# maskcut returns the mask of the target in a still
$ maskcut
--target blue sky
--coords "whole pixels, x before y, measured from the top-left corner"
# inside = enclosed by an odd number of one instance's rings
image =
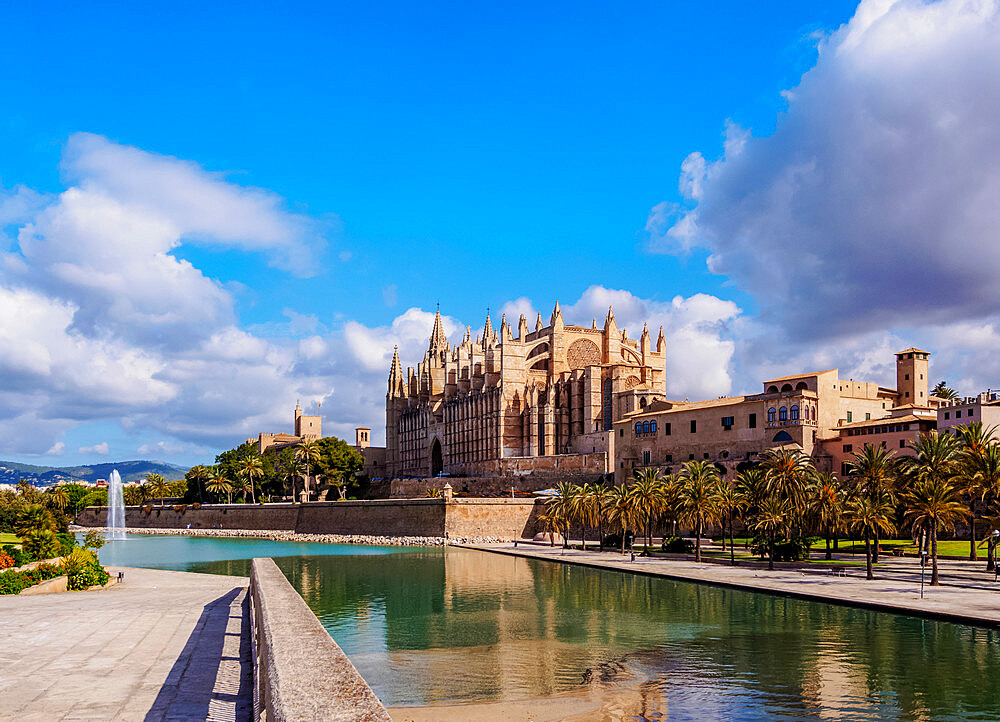
[[[934,301],[951,311],[933,319],[934,331],[903,308],[854,324],[831,318],[836,299],[866,296],[841,278],[836,259],[854,241],[838,239],[837,213],[851,216],[858,243],[848,253],[907,239],[906,230],[857,221],[859,202],[822,190],[833,176],[855,177],[854,161],[877,173],[906,170],[907,147],[888,159],[856,158],[839,146],[840,130],[873,113],[863,100],[824,107],[823,98],[867,99],[866,89],[899,85],[936,58],[943,88],[967,76],[968,34],[977,29],[982,53],[995,50],[996,7],[974,12],[953,0],[933,4],[874,1],[855,14],[856,3],[592,4],[314,4],[176,3],[157,9],[129,4],[22,4],[6,9],[0,60],[7,71],[0,93],[0,223],[6,235],[0,311],[12,320],[24,303],[52,306],[31,327],[57,329],[9,364],[3,458],[57,464],[146,456],[186,464],[202,462],[256,430],[282,430],[297,395],[308,405],[322,401],[328,430],[345,436],[357,423],[379,427],[383,357],[396,342],[417,362],[421,329],[438,301],[454,333],[481,325],[487,308],[549,311],[557,298],[587,323],[600,303],[618,298],[630,324],[663,323],[678,341],[672,393],[714,395],[755,388],[761,374],[793,364],[829,363],[882,378],[895,342],[914,339],[949,346],[957,322],[992,338],[991,299],[978,292]],[[802,206],[776,224],[776,205],[756,193],[799,162],[802,149],[826,163],[824,178],[795,197]],[[808,290],[835,279],[821,305],[793,293],[773,295],[774,278],[747,268],[779,267]],[[942,359],[941,371],[972,386],[988,382],[971,346]],[[107,198],[165,222],[177,238],[133,241],[149,230],[108,211]],[[124,357],[82,374],[55,368],[69,346],[82,355]],[[931,44],[918,30],[934,11],[961,21]],[[869,45],[912,64],[861,73]],[[211,209],[179,196],[196,181],[223,194]],[[879,110],[906,129],[905,100],[879,94]],[[819,251],[800,274],[782,253],[801,251],[802,238]],[[963,148],[982,178],[992,178],[994,156]],[[96,218],[85,241],[66,231],[65,218]],[[182,263],[161,275],[143,273],[159,253]],[[970,98],[997,84],[987,74],[967,83]],[[107,289],[89,281],[127,257]],[[794,345],[793,353],[767,354],[767,342],[779,337]],[[865,279],[882,294],[900,279],[890,274]],[[954,218],[960,201],[944,199],[937,218]],[[894,178],[887,172],[864,187],[870,197]],[[75,257],[87,248],[109,251],[100,263]],[[113,296],[131,283],[127,310]],[[193,285],[173,285],[180,267]],[[975,107],[956,117],[983,120]],[[257,222],[278,229],[256,237]],[[374,357],[358,347],[366,341],[378,347]]]

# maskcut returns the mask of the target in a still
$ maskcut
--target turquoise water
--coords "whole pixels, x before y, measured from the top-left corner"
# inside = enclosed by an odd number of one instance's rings
[[[176,537],[140,537],[102,549],[103,562],[220,573],[246,573],[250,556],[270,554],[387,705],[428,705],[572,697],[583,693],[618,696],[624,719],[1000,719],[1000,635],[997,631],[620,573],[457,549],[359,547]]]

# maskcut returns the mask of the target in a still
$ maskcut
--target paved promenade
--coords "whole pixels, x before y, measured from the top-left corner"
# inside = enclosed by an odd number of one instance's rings
[[[24,597],[0,597],[0,720],[249,720],[252,716],[252,665],[250,653],[249,612],[246,596],[247,578],[139,569],[125,569],[125,582],[105,590]]]
[[[763,591],[903,613],[941,617],[957,622],[1000,626],[1000,589],[993,582],[993,576],[983,574],[981,583],[964,585],[926,586],[924,598],[920,599],[919,566],[915,559],[887,561],[891,571],[871,581],[865,579],[864,567],[847,577],[789,570],[766,570],[680,560],[636,557],[633,561],[617,552],[584,551],[522,543],[515,548],[509,543],[482,545],[459,545],[469,548],[561,562],[654,575],[683,580],[712,583],[755,591]],[[941,561],[942,569],[950,569],[954,563],[956,576],[966,576],[969,563]]]

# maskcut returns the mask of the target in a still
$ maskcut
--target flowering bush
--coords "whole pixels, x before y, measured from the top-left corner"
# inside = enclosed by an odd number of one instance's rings
[[[42,564],[32,570],[19,572],[11,570],[0,573],[0,595],[18,594],[24,589],[40,582],[62,575],[64,571],[62,567],[49,564]]]
[[[0,551],[0,570],[10,568],[15,566],[15,561],[12,556],[3,551]]]

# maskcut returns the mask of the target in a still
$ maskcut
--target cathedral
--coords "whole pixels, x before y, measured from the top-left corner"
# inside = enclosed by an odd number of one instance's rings
[[[629,413],[644,409],[653,401],[665,398],[665,342],[662,327],[654,344],[646,326],[636,341],[618,327],[611,307],[602,328],[565,325],[558,302],[546,327],[539,313],[533,332],[522,314],[515,329],[504,316],[497,330],[487,314],[483,335],[473,340],[468,328],[461,343],[452,349],[444,333],[439,310],[422,361],[404,373],[397,350],[392,359],[386,399],[386,462],[390,476],[419,478],[444,474],[467,476],[520,476],[574,468],[589,473],[613,473],[613,424]]]

